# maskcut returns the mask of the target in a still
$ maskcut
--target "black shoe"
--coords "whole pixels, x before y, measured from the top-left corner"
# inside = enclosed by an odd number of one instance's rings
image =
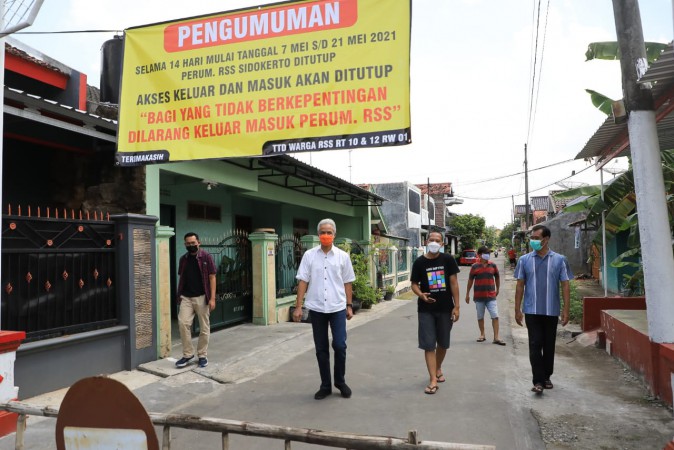
[[[348,385],[346,383],[342,384],[335,384],[335,386],[341,393],[342,397],[346,398],[350,398],[352,394],[352,392]]]
[[[332,391],[328,389],[325,389],[321,388],[315,393],[314,397],[316,400],[320,400],[325,398],[330,395],[331,395]]]
[[[183,357],[175,363],[176,367],[179,368],[183,368],[187,366],[190,361],[194,358],[194,355],[187,357]]]

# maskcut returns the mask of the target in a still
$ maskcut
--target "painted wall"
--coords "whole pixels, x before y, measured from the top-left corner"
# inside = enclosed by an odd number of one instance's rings
[[[583,218],[583,212],[577,212],[575,213],[566,213],[562,214],[542,223],[550,229],[551,235],[549,246],[553,251],[564,255],[567,259],[574,275],[583,274],[591,274],[591,267],[588,262],[591,242],[594,237],[595,231],[581,232],[580,248],[575,248],[575,228],[568,225]]]
[[[408,238],[408,245],[412,247],[418,247],[421,245],[420,238],[420,230],[417,228],[409,228],[408,221],[408,188],[418,189],[411,184],[406,182],[400,183],[390,183],[373,185],[373,191],[377,194],[389,200],[383,203],[380,209],[388,229],[388,233],[397,236]]]
[[[616,268],[611,266],[611,262],[619,255],[628,250],[627,240],[629,235],[630,234],[626,231],[617,234],[615,239],[607,242],[607,286],[608,290],[618,293],[620,292],[624,281],[624,275],[633,275],[637,268],[629,267]],[[638,258],[631,257],[633,258],[628,258],[629,261],[638,262]]]

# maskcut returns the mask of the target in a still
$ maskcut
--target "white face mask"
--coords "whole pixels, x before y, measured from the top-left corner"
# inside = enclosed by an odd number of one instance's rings
[[[427,247],[428,251],[431,253],[438,253],[440,249],[443,246],[439,243],[435,242],[428,242]]]
[[[490,254],[481,254],[481,258],[484,260],[489,260],[490,258]]]

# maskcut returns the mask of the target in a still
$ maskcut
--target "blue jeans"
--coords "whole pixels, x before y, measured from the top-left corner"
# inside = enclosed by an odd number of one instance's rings
[[[314,311],[310,311],[311,322],[313,331],[313,335],[321,380],[320,389],[331,390],[332,385],[331,381],[330,358],[328,328],[329,326],[332,334],[332,346],[335,354],[334,373],[334,377],[335,385],[345,384],[345,373],[346,351],[347,347],[346,340],[346,309],[332,313],[322,313]]]

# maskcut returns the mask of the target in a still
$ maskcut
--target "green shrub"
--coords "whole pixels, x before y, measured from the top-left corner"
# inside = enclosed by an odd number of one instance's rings
[[[380,296],[378,291],[370,284],[369,277],[368,256],[361,253],[351,253],[350,256],[356,278],[352,284],[353,296],[361,300],[363,308],[367,308],[377,303]]]
[[[570,282],[570,311],[569,318],[570,322],[578,324],[582,322],[583,310],[583,306],[582,297],[579,295],[576,283],[573,279]]]

